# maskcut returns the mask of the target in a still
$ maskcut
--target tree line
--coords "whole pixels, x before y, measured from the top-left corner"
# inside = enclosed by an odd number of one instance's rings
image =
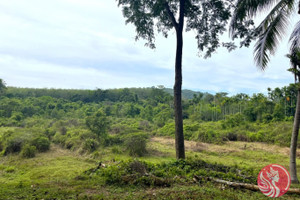
[[[0,102],[0,116],[2,124],[10,125],[15,125],[27,117],[37,116],[41,116],[49,118],[59,119],[70,116],[84,117],[82,113],[87,116],[101,108],[106,115],[121,118],[141,118],[155,123],[158,127],[164,126],[167,121],[174,119],[172,96],[162,88],[153,87],[151,88],[131,88],[104,90],[99,89],[95,90],[73,90],[51,89],[37,89],[8,87],[1,96]],[[231,96],[224,92],[214,94],[197,92],[192,99],[183,99],[182,103],[183,107],[183,119],[190,119],[194,121],[217,121],[224,120],[230,116],[239,113],[243,121],[258,122],[263,122],[292,120],[295,112],[297,95],[297,88],[295,84],[291,84],[288,86],[273,89],[269,88],[267,96],[261,93],[250,95],[241,93]]]

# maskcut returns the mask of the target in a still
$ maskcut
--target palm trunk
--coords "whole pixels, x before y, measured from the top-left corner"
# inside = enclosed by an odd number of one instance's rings
[[[297,143],[299,130],[300,118],[300,88],[298,88],[297,100],[296,109],[295,113],[293,130],[291,139],[290,154],[290,168],[291,182],[294,183],[299,183],[299,181],[297,177],[297,172],[296,159]]]

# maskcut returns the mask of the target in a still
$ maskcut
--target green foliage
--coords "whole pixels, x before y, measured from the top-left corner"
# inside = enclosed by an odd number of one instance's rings
[[[230,181],[234,181],[250,183],[256,183],[256,173],[252,171],[245,169],[241,169],[215,164],[208,163],[202,160],[196,159],[188,159],[186,160],[179,160],[172,162],[156,164],[135,160],[121,161],[120,163],[111,165],[105,168],[102,168],[97,171],[96,170],[96,174],[104,179],[106,184],[111,185],[123,185],[128,184],[148,186],[169,186],[175,183],[179,183],[191,181],[194,175],[206,176],[218,178]]]
[[[222,127],[225,128],[231,128],[243,125],[244,124],[245,124],[244,116],[240,113],[237,113],[233,115],[228,115],[224,121],[222,121]]]
[[[123,143],[123,141],[120,137],[120,136],[117,135],[117,136],[108,135],[108,137],[106,137],[104,141],[104,145],[107,146],[119,145]]]
[[[7,88],[5,83],[1,78],[0,80],[0,97],[5,94]]]
[[[169,2],[159,1],[154,3],[150,1],[133,2],[124,0],[118,0],[118,5],[122,7],[122,11],[127,23],[130,23],[134,25],[136,29],[136,40],[141,38],[147,41],[145,45],[155,49],[155,29],[164,36],[168,37],[168,32],[172,29],[179,31],[179,27],[183,25],[182,21],[176,21],[176,13],[178,14],[180,8],[184,8],[182,15],[180,15],[181,19],[185,21],[186,25],[186,31],[195,31],[198,47],[201,52],[205,51],[205,57],[209,57],[216,49],[222,45],[230,50],[234,49],[235,45],[231,43],[221,43],[219,37],[223,33],[226,31],[226,27],[231,14],[230,12],[233,4],[228,4],[222,1],[203,2],[199,3],[195,2],[190,2],[180,5],[184,2]],[[247,32],[240,32],[235,34],[234,39],[238,37],[244,38]],[[254,23],[250,23],[248,24],[240,24],[240,27],[245,29]],[[248,44],[249,37],[244,43]],[[219,22],[217,26],[215,22]]]
[[[36,151],[43,152],[49,150],[50,145],[50,141],[46,135],[41,134],[41,129],[37,128],[19,129],[21,128],[13,128],[9,129],[0,129],[0,150],[2,150],[3,155],[9,155],[7,154],[17,153],[21,152],[24,148],[26,146],[34,146],[36,149]]]
[[[125,123],[121,119],[119,123],[115,123],[116,118],[128,120],[132,118],[138,120],[132,120],[135,125],[141,118],[148,121],[152,130],[147,129],[147,131],[153,131],[156,127],[161,128],[173,120],[174,116],[172,98],[161,89],[155,88],[134,88],[126,90],[110,90],[100,92],[101,94],[91,97],[89,93],[100,93],[97,91],[84,91],[62,90],[66,93],[64,96],[61,90],[8,88],[8,94],[0,99],[0,125],[5,126],[32,127],[37,126],[61,132],[65,135],[70,127],[81,126],[85,121],[80,119],[86,119],[91,128],[97,132],[102,129],[92,125],[93,123],[98,124],[95,116],[99,110],[112,122],[112,128],[106,128],[110,131],[115,128],[116,131],[129,133],[136,130],[129,129],[132,123]],[[245,94],[238,94],[229,98],[226,93],[218,93],[214,95],[207,93],[201,93],[190,100],[183,100],[183,114],[185,119],[190,119],[196,122],[205,121],[216,121],[225,120],[238,113],[244,115],[239,119],[237,118],[227,123],[234,123],[242,118],[247,121],[257,122],[281,121],[293,117],[295,110],[297,91],[298,90],[294,83],[282,88],[269,89],[269,94],[268,98],[262,94],[255,94],[251,97]],[[90,98],[90,102],[82,101],[73,102],[72,96],[76,96],[76,92],[80,94],[86,93],[85,100]],[[123,100],[128,92],[128,96],[138,96],[137,100]],[[235,125],[230,124],[227,128]],[[55,136],[52,132],[50,137]]]
[[[285,114],[284,107],[280,104],[276,104],[273,112],[273,117],[274,121],[281,121],[283,120],[285,116],[283,115]]]
[[[84,143],[83,149],[89,152],[93,152],[94,151],[98,148],[99,144],[97,140],[93,139],[86,139]]]
[[[175,124],[174,122],[170,122],[170,123],[165,124],[162,128],[158,129],[157,135],[160,136],[170,136],[174,137],[175,135]]]
[[[225,188],[221,189],[211,183],[201,182],[201,188],[192,181],[194,175],[213,177],[231,181],[254,183],[260,168],[270,163],[281,162],[288,167],[288,160],[285,154],[279,153],[272,154],[260,146],[269,145],[249,142],[261,142],[285,146],[289,146],[292,129],[292,118],[295,101],[294,86],[289,86],[282,89],[271,90],[268,98],[257,94],[251,97],[244,95],[237,95],[229,97],[224,94],[209,95],[204,93],[191,100],[184,100],[184,131],[186,139],[217,144],[222,142],[222,145],[190,145],[186,152],[189,159],[185,161],[175,161],[174,147],[169,143],[157,142],[156,138],[148,141],[150,135],[174,137],[173,107],[168,95],[155,90],[138,88],[129,90],[129,94],[120,101],[119,97],[123,90],[97,91],[100,95],[93,97],[94,91],[89,94],[84,91],[69,91],[43,90],[25,89],[7,90],[6,97],[0,97],[0,150],[2,158],[0,165],[0,179],[1,185],[0,196],[4,199],[44,199],[103,199],[107,198],[130,199],[165,198],[167,194],[172,200],[177,197],[195,199],[200,197],[191,195],[193,191],[202,191],[199,196],[209,199],[226,199],[224,195],[238,199],[264,199],[263,194]],[[100,108],[111,123],[106,132],[106,138],[100,138],[85,125],[85,118],[94,117]],[[46,151],[30,161],[26,161],[20,157],[29,157],[42,151]],[[127,116],[125,110],[132,107],[141,111]],[[255,119],[250,122],[246,112],[249,107]],[[141,161],[133,160],[128,161],[130,151],[133,156],[140,156]],[[244,143],[226,143],[226,141],[247,141]],[[284,91],[291,98],[288,102],[284,95]],[[151,98],[152,91],[160,96]],[[100,159],[105,165],[97,166]],[[155,186],[156,196],[151,195]],[[67,98],[74,96],[73,101]],[[79,99],[85,99],[85,101],[75,101]],[[47,151],[51,143],[51,151]],[[45,94],[55,95],[50,97]],[[168,139],[158,138],[163,141]],[[134,99],[137,93],[138,98]]]
[[[45,137],[41,136],[43,137],[38,137],[34,139],[31,141],[31,145],[36,147],[36,149],[40,152],[44,152],[48,150],[49,150],[50,146],[50,142],[48,138],[46,137]]]
[[[36,147],[34,146],[32,146],[28,144],[27,144],[22,148],[21,155],[22,157],[27,158],[31,158],[35,157],[36,151]]]
[[[138,157],[144,156],[147,152],[146,147],[148,136],[147,134],[143,133],[135,133],[127,135],[124,138],[124,143],[126,148],[131,156],[140,156]]]
[[[104,112],[102,110],[98,110],[95,114],[86,118],[86,124],[89,129],[99,137],[105,138],[107,135],[107,130],[109,127],[109,121],[106,116]]]
[[[25,143],[23,138],[12,137],[7,139],[6,138],[5,144],[5,148],[4,152],[5,152],[4,154],[6,155],[10,153],[13,153],[20,152],[23,144]]]

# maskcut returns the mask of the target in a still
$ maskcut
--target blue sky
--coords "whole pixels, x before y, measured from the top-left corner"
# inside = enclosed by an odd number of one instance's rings
[[[170,37],[166,39],[158,35],[156,39],[156,50],[151,50],[144,46],[144,41],[134,41],[135,34],[133,25],[126,25],[120,9],[115,1],[101,0],[28,0],[24,1],[16,0],[0,1],[0,77],[10,86],[44,88],[75,88],[82,89],[138,87],[149,87],[159,85],[172,88],[174,81],[175,40],[175,31],[170,31]],[[293,82],[293,75],[286,71],[290,63],[284,55],[288,53],[288,45],[286,37],[276,54],[272,59],[267,70],[263,72],[257,69],[253,61],[253,48],[246,49],[239,49],[229,54],[226,49],[220,49],[209,59],[204,59],[198,56],[198,52],[193,33],[184,33],[183,74],[183,88],[199,91],[238,93],[242,92],[250,94],[260,92],[267,93],[267,88],[281,87]],[[224,35],[223,39],[228,39],[228,35]]]

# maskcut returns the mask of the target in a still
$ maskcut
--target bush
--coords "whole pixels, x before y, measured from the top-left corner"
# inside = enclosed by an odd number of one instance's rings
[[[66,146],[65,145],[67,139],[67,136],[65,135],[61,135],[61,133],[57,132],[54,136],[52,141],[54,142],[52,143],[59,144],[62,146]]]
[[[28,144],[27,144],[22,148],[21,155],[23,158],[31,158],[35,157],[36,149],[36,147]]]
[[[245,123],[243,114],[237,113],[233,115],[227,115],[225,120],[222,121],[222,126],[224,129],[227,128],[231,128],[239,126]]]
[[[123,142],[119,136],[114,136],[108,135],[104,140],[104,145],[106,146],[119,145],[123,143]]]
[[[4,154],[6,155],[10,153],[20,152],[24,141],[23,140],[23,139],[15,137],[11,138],[10,138],[6,141],[5,148],[5,152]]]
[[[125,140],[125,144],[126,148],[131,156],[142,156],[146,154],[147,153],[146,146],[147,141],[148,137],[146,134],[142,133],[134,133],[136,134],[131,134],[126,136]]]
[[[198,135],[198,139],[203,142],[209,143],[213,143],[220,139],[221,138],[217,137],[217,135],[215,131],[211,129],[206,130],[203,134],[203,132],[199,132]]]
[[[157,135],[162,136],[173,136],[174,138],[175,132],[175,124],[174,122],[170,122],[170,123],[165,124],[163,127],[158,130]]]
[[[227,132],[226,138],[230,141],[237,141],[238,139],[238,135],[236,133],[230,132],[228,134]]]
[[[123,152],[119,146],[114,146],[114,148],[113,146],[111,150],[112,152],[113,153],[118,154],[122,154]]]
[[[77,138],[79,137],[70,137],[72,138],[68,138],[65,143],[65,148],[69,149],[73,149],[73,150],[77,148],[78,146],[79,148],[79,143],[81,143],[81,141]]]
[[[191,158],[193,159],[177,160],[172,162],[156,164],[149,163],[136,160],[123,161],[108,166],[104,168],[88,170],[85,175],[89,172],[95,173],[99,176],[104,179],[105,183],[111,185],[125,185],[131,184],[135,185],[164,187],[169,186],[173,183],[180,182],[192,181],[194,175],[219,178],[231,181],[250,183],[256,183],[257,173],[246,169],[239,169],[235,167],[230,167],[222,165],[207,163],[202,160]]]
[[[36,149],[40,152],[44,152],[48,150],[49,150],[50,146],[50,142],[48,138],[46,137],[37,137],[39,138],[35,138],[31,143],[31,145],[36,147]]]
[[[44,135],[46,135],[49,139],[53,137],[56,133],[57,132],[53,129],[47,128],[44,133]]]
[[[89,152],[92,152],[96,150],[99,145],[99,143],[94,139],[87,139],[84,144],[84,145],[83,149]]]

